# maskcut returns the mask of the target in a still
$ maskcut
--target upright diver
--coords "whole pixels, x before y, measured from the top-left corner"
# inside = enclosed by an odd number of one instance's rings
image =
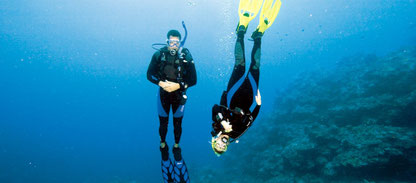
[[[183,48],[187,35],[185,24],[182,22],[185,32],[185,37],[181,42],[181,34],[176,30],[170,30],[167,34],[167,44],[163,47],[155,52],[148,68],[147,75],[148,80],[160,87],[157,97],[158,114],[160,123],[159,129],[160,141],[160,149],[162,157],[162,171],[164,182],[189,182],[188,172],[184,161],[181,154],[181,149],[179,145],[182,130],[181,126],[186,100],[187,98],[186,89],[196,84],[197,78],[193,59],[188,49]],[[166,143],[166,139],[170,108],[172,107],[175,143],[172,149],[175,161],[174,160],[173,166],[169,156],[169,149]]]
[[[265,30],[269,28],[273,23],[280,9],[281,4],[281,0],[265,0],[262,7],[263,0],[240,0],[238,14],[239,12],[239,22],[236,30],[237,38],[235,46],[235,62],[232,74],[228,84],[227,90],[223,92],[220,103],[220,105],[215,104],[212,109],[213,130],[211,133],[213,137],[211,142],[213,150],[218,156],[226,152],[228,145],[239,138],[252,124],[258,115],[261,104],[261,96],[258,88],[260,71],[259,72],[260,63],[261,39],[264,34]],[[254,41],[254,45],[251,54],[251,61],[248,73],[245,74],[244,36],[247,30],[248,25],[251,20],[256,17],[261,7],[260,20],[259,24],[256,30],[252,33],[251,37]]]

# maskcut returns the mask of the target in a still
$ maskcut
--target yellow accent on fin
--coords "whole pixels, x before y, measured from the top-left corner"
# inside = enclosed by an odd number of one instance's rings
[[[279,12],[281,6],[281,2],[280,0],[276,0],[275,3],[274,0],[265,0],[260,14],[260,19],[258,27],[257,26],[258,32],[262,33],[272,25]]]
[[[263,1],[264,0],[240,0],[238,12],[239,14],[239,23],[240,27],[242,24],[246,29],[248,25],[248,24],[251,20],[255,18],[259,11],[262,5]]]

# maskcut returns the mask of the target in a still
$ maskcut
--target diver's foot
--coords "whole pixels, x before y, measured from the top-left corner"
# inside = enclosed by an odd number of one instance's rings
[[[169,158],[169,148],[166,144],[165,142],[164,145],[165,143],[164,147],[163,148],[161,143],[160,149],[162,158],[163,161],[167,161]]]
[[[173,146],[175,147],[171,149],[173,150],[172,151],[174,155],[175,161],[179,161],[182,160],[181,149],[178,145],[178,147]]]
[[[259,29],[257,29],[252,33],[251,37],[253,40],[260,39],[261,39],[264,34],[264,32],[259,32]]]
[[[249,26],[246,26],[238,24],[237,29],[236,27],[236,32],[239,37],[242,36],[244,36],[247,30],[247,27]]]

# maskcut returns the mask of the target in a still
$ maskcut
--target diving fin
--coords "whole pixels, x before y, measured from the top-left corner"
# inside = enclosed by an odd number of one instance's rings
[[[167,144],[164,148],[160,148],[160,149],[162,156],[161,166],[162,168],[162,175],[164,183],[173,183],[173,166],[172,162],[169,157],[168,147]]]
[[[240,0],[239,5],[238,13],[239,15],[239,23],[237,27],[237,33],[241,31],[245,33],[247,28],[250,21],[255,18],[259,11],[262,5],[263,1],[264,0]]]
[[[174,158],[175,160],[173,164],[174,168],[173,177],[175,183],[190,183],[189,175],[188,172],[186,164],[181,154],[181,150],[180,147],[174,147],[172,150],[174,154]]]
[[[165,183],[172,183],[174,182],[172,176],[173,171],[173,167],[172,163],[170,159],[169,159],[165,161],[163,159],[162,162],[162,174],[164,182]]]
[[[260,19],[259,24],[256,30],[258,32],[262,34],[266,31],[265,30],[269,28],[273,23],[279,12],[281,5],[281,1],[279,0],[265,0],[260,14]]]

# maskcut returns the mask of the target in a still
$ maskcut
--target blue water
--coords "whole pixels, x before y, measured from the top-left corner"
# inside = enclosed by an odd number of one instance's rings
[[[208,164],[219,164],[222,159],[215,156],[209,143],[211,126],[211,106],[219,101],[221,92],[225,89],[233,64],[234,31],[238,21],[238,1],[206,0],[169,1],[155,0],[148,2],[128,0],[111,1],[107,0],[72,0],[46,1],[17,0],[13,1],[0,1],[0,182],[11,183],[36,182],[50,183],[55,182],[161,182],[158,122],[156,107],[156,93],[159,88],[146,79],[147,68],[154,51],[151,47],[151,43],[164,42],[167,30],[176,29],[182,32],[181,21],[186,21],[189,33],[186,46],[191,52],[195,60],[198,79],[198,84],[187,91],[189,99],[186,105],[181,143],[182,153],[188,165],[191,177],[200,176],[191,172]],[[276,91],[282,89],[299,73],[317,67],[328,67],[342,58],[361,53],[368,54],[385,55],[400,48],[416,45],[416,2],[412,0],[386,0],[324,1],[300,0],[296,1],[284,1],[276,21],[266,33],[262,43],[262,51],[260,87],[263,101],[258,121],[271,112]],[[167,140],[170,146],[173,142],[173,127],[170,123]],[[257,25],[258,17],[249,26],[249,35]],[[246,48],[247,54],[251,49],[252,43],[247,41]]]

